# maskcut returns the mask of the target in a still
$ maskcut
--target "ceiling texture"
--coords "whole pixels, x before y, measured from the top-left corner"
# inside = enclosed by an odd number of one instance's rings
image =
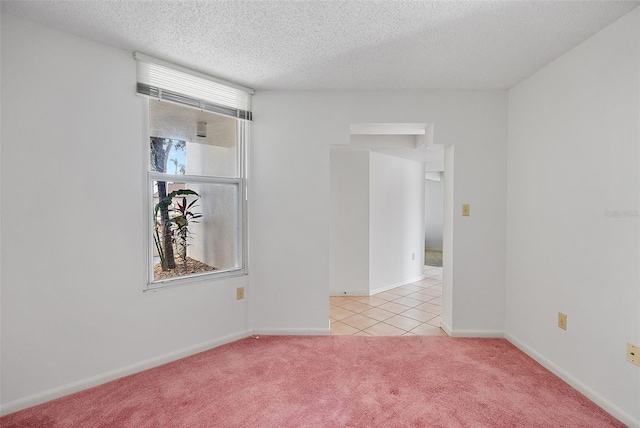
[[[600,1],[63,1],[2,1],[2,12],[16,15],[66,32],[133,52],[138,51],[260,90],[353,90],[376,89],[487,89],[510,88],[639,5],[638,1]]]

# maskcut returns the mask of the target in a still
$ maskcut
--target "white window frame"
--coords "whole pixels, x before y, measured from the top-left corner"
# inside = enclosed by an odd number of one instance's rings
[[[147,225],[148,231],[148,275],[148,289],[165,287],[169,285],[175,285],[187,282],[199,281],[204,279],[221,278],[244,275],[246,263],[245,254],[245,217],[244,213],[245,203],[245,180],[241,178],[231,178],[185,175],[177,175],[154,172],[148,172],[147,187],[149,208]],[[236,252],[235,257],[237,267],[223,270],[211,271],[158,280],[153,280],[153,250],[154,246],[153,235],[154,225],[152,220],[154,215],[153,186],[153,181],[181,182],[190,183],[213,184],[231,185],[236,188],[237,208]]]
[[[149,97],[145,97],[143,113],[144,120],[143,167],[145,172],[144,176],[145,206],[145,217],[144,221],[146,233],[145,247],[146,273],[146,286],[145,291],[150,291],[206,281],[212,281],[233,277],[248,275],[247,224],[247,191],[248,151],[251,123],[237,119],[237,177],[222,177],[166,174],[151,171],[150,158],[149,107]],[[237,221],[239,226],[236,235],[237,246],[236,251],[237,268],[204,272],[190,275],[185,275],[159,280],[154,280],[153,263],[153,254],[154,248],[153,233],[155,225],[153,221],[154,212],[153,187],[153,182],[158,180],[176,182],[187,182],[209,184],[237,185]],[[190,108],[181,104],[175,104],[184,108]]]

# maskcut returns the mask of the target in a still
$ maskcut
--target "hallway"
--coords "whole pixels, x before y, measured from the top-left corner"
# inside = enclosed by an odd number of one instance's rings
[[[331,335],[360,335],[383,336],[416,335],[447,335],[440,327],[440,319],[442,308],[442,267],[425,266],[425,279],[370,296],[330,296],[330,307]]]

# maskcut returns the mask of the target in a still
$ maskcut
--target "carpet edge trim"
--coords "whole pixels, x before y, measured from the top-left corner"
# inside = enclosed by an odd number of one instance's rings
[[[244,331],[227,335],[220,338],[205,342],[155,357],[97,375],[86,378],[25,397],[0,405],[0,416],[3,416],[60,398],[87,389],[127,376],[196,354],[211,349],[249,336],[248,332]]]
[[[295,336],[306,335],[316,336],[325,335],[330,335],[330,327],[328,328],[266,328],[256,329],[252,330],[250,335],[272,335],[276,336],[297,335]]]
[[[500,330],[453,330],[449,333],[443,328],[451,337],[460,338],[501,338],[501,339],[505,337],[504,331]]]
[[[545,357],[509,333],[505,333],[504,338],[548,370],[584,395],[599,406],[612,415],[631,428],[640,428],[640,420],[638,420],[628,413],[562,369]]]

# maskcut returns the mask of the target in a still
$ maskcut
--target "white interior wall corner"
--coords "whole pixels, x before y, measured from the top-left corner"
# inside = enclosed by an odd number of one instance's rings
[[[606,214],[617,211],[635,213],[640,207],[639,141],[640,137],[640,9],[635,9],[510,90],[509,94],[508,205],[507,233],[506,336],[543,362],[575,387],[629,425],[640,425],[640,377],[637,368],[625,361],[626,342],[640,340],[640,318],[638,311],[640,274],[638,270],[640,221],[637,217],[617,217]],[[568,331],[556,328],[557,312],[568,314]],[[585,348],[599,351],[584,353]],[[587,128],[584,123],[597,124]]]

